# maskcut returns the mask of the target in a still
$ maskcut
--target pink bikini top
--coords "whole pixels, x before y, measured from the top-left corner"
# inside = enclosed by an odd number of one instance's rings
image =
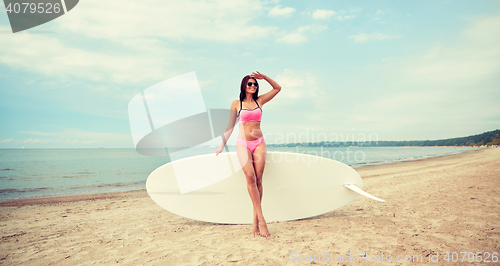
[[[240,101],[240,110],[238,116],[240,116],[239,124],[240,123],[254,121],[258,121],[260,122],[262,118],[262,110],[256,101],[254,100],[256,102],[257,106],[255,109],[251,110],[242,108],[242,101]]]

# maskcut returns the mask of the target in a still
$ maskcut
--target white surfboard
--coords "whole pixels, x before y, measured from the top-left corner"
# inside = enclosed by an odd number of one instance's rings
[[[217,155],[209,154],[186,158],[162,166],[153,171],[149,176],[146,183],[146,189],[151,198],[161,207],[175,214],[191,219],[209,222],[229,224],[252,224],[253,208],[247,189],[246,178],[238,162],[237,153],[231,152]],[[311,217],[323,214],[345,206],[356,198],[359,193],[374,199],[383,201],[361,190],[364,185],[360,176],[351,166],[326,158],[304,154],[277,152],[268,152],[263,177],[263,196],[262,205],[264,216],[267,222],[293,220]],[[191,166],[191,174],[198,175],[198,179],[205,176],[208,180],[221,173],[200,166],[207,165],[207,161],[216,166],[219,161],[225,164],[229,161],[232,165],[233,173],[223,180],[196,190],[181,194],[175,173],[174,167],[175,163]]]

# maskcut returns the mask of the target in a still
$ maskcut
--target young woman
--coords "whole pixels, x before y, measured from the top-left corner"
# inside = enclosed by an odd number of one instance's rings
[[[266,237],[270,236],[262,211],[261,204],[263,192],[262,183],[262,176],[264,169],[266,159],[267,149],[260,127],[262,115],[262,106],[274,98],[281,89],[279,84],[267,76],[256,71],[249,76],[244,77],[241,84],[239,100],[234,100],[230,108],[231,110],[230,120],[222,143],[218,150],[214,152],[217,155],[223,151],[225,145],[231,134],[238,116],[239,118],[239,134],[236,142],[236,151],[243,171],[246,177],[247,187],[253,206],[254,216],[252,228],[252,234]],[[259,87],[257,80],[265,79],[274,89],[260,96],[258,95]]]

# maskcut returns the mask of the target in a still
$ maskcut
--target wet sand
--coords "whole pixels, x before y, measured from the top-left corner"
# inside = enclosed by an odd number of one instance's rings
[[[270,223],[268,227],[272,235],[269,239],[251,236],[251,225],[224,225],[195,221],[176,216],[157,206],[144,190],[129,192],[5,202],[0,203],[0,230],[2,238],[0,246],[0,265],[88,265],[92,264],[167,265],[304,265],[297,260],[317,259],[315,264],[333,264],[325,260],[344,260],[343,265],[375,265],[369,259],[380,260],[383,252],[384,262],[390,257],[393,265],[415,265],[404,261],[406,255],[425,261],[439,259],[434,265],[458,264],[444,260],[447,252],[458,252],[460,262],[463,256],[460,252],[481,252],[483,257],[494,252],[500,253],[500,149],[490,148],[454,155],[422,160],[358,168],[364,182],[364,190],[387,201],[382,203],[360,196],[344,208],[316,217],[295,221]],[[367,257],[356,258],[356,252],[367,253]],[[463,265],[470,264],[466,255]],[[499,264],[491,262],[485,265]]]

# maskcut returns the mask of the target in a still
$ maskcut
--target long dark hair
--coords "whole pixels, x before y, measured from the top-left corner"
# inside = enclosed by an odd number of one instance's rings
[[[254,79],[256,83],[257,81],[256,79],[251,77],[248,75],[242,79],[240,90],[240,94],[239,98],[241,102],[242,101],[245,99],[246,95],[246,90],[247,84],[249,79]],[[257,85],[257,88],[254,94],[253,95],[253,99],[256,100],[257,100],[259,91],[259,87]]]

